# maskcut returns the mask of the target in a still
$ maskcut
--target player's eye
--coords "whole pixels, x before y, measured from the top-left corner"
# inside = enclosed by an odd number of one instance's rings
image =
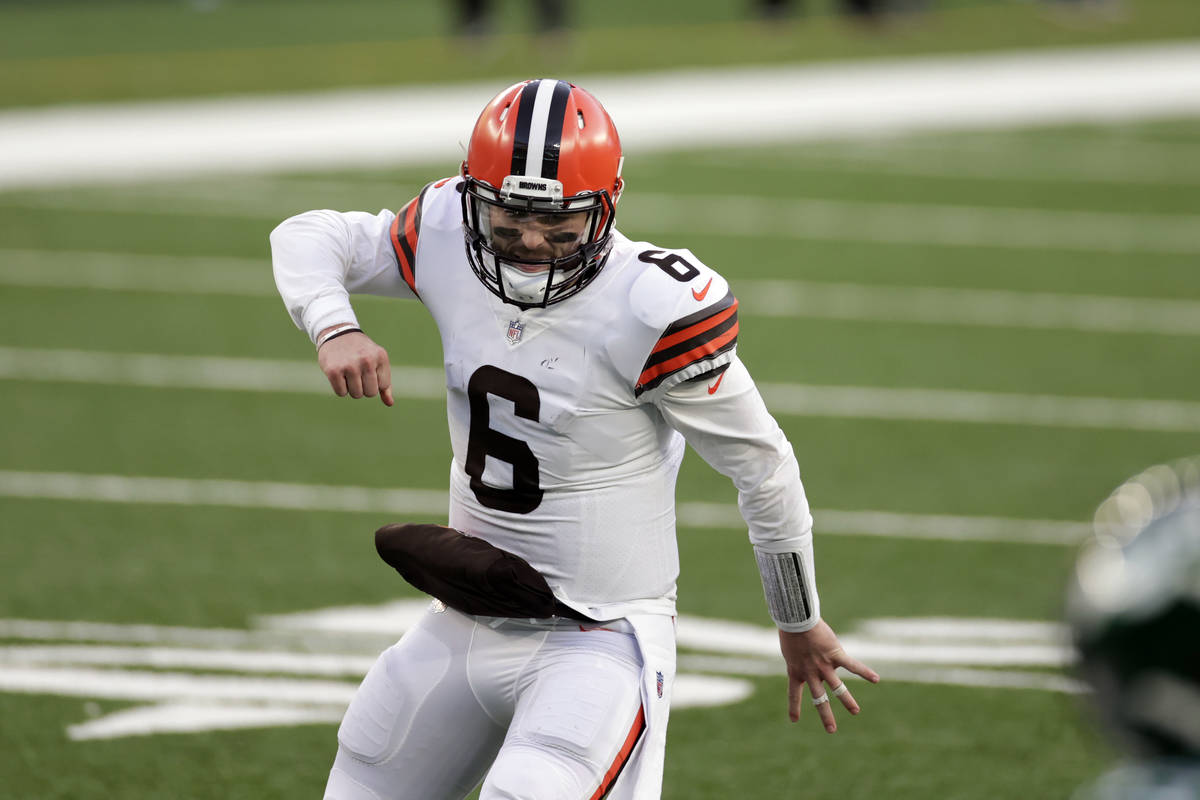
[[[515,228],[501,227],[493,227],[493,232],[496,237],[508,239],[514,239],[521,238],[522,234],[520,230]]]
[[[559,232],[549,233],[546,237],[549,242],[556,244],[570,244],[576,242],[580,238],[579,233],[569,232]]]

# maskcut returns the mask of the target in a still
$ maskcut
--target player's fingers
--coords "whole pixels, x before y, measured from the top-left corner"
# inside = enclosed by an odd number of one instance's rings
[[[386,352],[381,349],[376,366],[376,371],[379,385],[381,390],[391,386],[392,380],[390,369],[390,362]]]
[[[376,375],[381,398],[385,405],[390,406],[394,404],[394,400],[392,398],[391,385],[390,364],[386,352],[382,352],[379,363],[376,367]]]
[[[789,719],[793,722],[797,722],[800,717],[802,706],[803,687],[804,685],[802,681],[789,677],[788,686],[788,705]]]
[[[351,397],[358,399],[363,396],[363,389],[361,376],[357,369],[352,368],[345,371],[345,375],[347,391]]]
[[[341,371],[334,371],[332,370],[326,373],[327,378],[335,394],[340,397],[344,397],[347,393],[347,388],[345,378]]]
[[[366,364],[361,371],[361,378],[363,390],[363,395],[367,397],[374,397],[379,393],[379,388],[376,371],[374,367]]]
[[[835,676],[827,681],[830,695],[840,700],[841,704],[852,714],[859,714],[860,708],[846,684]]]
[[[831,707],[829,695],[819,677],[808,680],[808,685],[812,698],[812,702],[817,708],[821,721],[827,732],[832,733],[836,731],[836,721]]]
[[[833,658],[833,663],[838,666],[842,667],[859,676],[873,683],[879,683],[880,677],[875,671],[865,664],[851,657],[842,650],[838,650],[838,657]]]

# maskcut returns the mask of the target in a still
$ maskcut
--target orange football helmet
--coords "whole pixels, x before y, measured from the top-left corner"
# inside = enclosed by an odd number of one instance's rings
[[[543,307],[574,295],[598,276],[610,249],[615,206],[622,190],[621,170],[623,159],[617,130],[605,109],[590,93],[563,80],[541,79],[517,83],[498,94],[483,110],[474,128],[462,170],[465,181],[462,203],[469,264],[486,287],[504,301],[524,308]]]

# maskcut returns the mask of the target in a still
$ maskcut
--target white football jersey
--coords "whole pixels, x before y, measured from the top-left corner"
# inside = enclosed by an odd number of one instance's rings
[[[598,620],[638,613],[673,614],[679,564],[675,536],[674,486],[687,439],[709,463],[733,479],[754,545],[763,552],[802,552],[808,586],[814,587],[809,510],[792,450],[736,356],[737,303],[726,281],[685,250],[667,250],[614,233],[612,250],[597,278],[577,296],[545,308],[523,309],[498,299],[473,273],[465,253],[459,178],[433,183],[397,214],[310,212],[283,223],[272,235],[277,284],[295,321],[313,337],[331,324],[355,321],[347,293],[360,291],[419,299],[433,315],[442,338],[452,454],[449,525],[522,556],[543,574],[561,601]]]

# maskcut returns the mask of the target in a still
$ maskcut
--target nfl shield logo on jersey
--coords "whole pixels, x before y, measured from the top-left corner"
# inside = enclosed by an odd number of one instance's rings
[[[521,339],[524,327],[523,323],[517,320],[510,320],[507,332],[507,341],[511,344],[517,344]]]
[[[658,699],[663,697],[664,681],[664,677],[662,671],[656,671],[656,686]]]

